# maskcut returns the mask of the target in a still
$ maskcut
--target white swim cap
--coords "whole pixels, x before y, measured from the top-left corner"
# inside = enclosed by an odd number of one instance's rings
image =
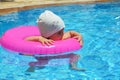
[[[48,37],[59,31],[65,27],[63,20],[58,16],[52,12],[47,10],[40,15],[38,20],[37,21],[39,30],[40,30],[42,36],[47,38]]]

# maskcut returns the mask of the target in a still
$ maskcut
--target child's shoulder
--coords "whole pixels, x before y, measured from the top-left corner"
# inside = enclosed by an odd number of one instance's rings
[[[70,35],[76,31],[71,31],[73,30],[69,31],[68,31],[63,34],[67,34],[68,35],[69,34]]]
[[[70,31],[68,31],[64,33],[63,38],[64,39],[71,38],[71,36]]]
[[[64,35],[69,35],[71,31],[66,31],[68,32],[64,32]]]

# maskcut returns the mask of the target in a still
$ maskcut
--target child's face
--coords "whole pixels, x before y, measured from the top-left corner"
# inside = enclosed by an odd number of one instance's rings
[[[51,36],[50,35],[49,39],[56,40],[61,40],[63,36],[64,32],[63,30],[65,29],[63,29],[57,32]]]

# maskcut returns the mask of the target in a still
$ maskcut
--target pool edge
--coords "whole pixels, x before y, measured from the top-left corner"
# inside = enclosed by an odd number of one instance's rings
[[[58,2],[54,3],[56,2],[50,3],[52,2],[48,3],[37,4],[33,4],[27,5],[12,7],[8,8],[4,8],[0,9],[0,16],[10,13],[19,11],[24,10],[32,9],[33,8],[37,8],[49,6],[55,6],[60,5],[73,4],[91,4],[101,2],[110,2],[114,0],[99,0],[97,1],[82,1],[84,2],[78,1],[68,1],[70,2],[66,1],[62,2]]]

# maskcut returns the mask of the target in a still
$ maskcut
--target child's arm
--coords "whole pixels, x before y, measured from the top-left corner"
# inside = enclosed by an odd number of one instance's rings
[[[70,34],[72,38],[76,38],[80,43],[81,47],[83,44],[82,35],[77,32],[73,31],[69,31]]]
[[[44,44],[51,45],[53,42],[53,40],[44,38],[45,37],[39,36],[32,36],[25,38],[25,40],[32,41],[36,41],[41,42],[44,46]]]

